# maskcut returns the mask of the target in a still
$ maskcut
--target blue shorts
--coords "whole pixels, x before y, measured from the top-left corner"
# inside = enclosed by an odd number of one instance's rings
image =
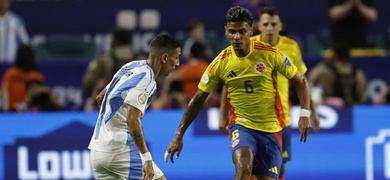
[[[282,139],[280,133],[268,133],[250,129],[244,127],[236,124],[232,124],[230,128],[230,140],[231,150],[232,154],[238,149],[242,147],[249,147],[252,151],[254,155],[254,160],[252,173],[256,175],[264,175],[272,177],[278,180],[280,169],[282,163],[281,144]]]
[[[282,153],[283,163],[287,163],[286,162],[291,160],[291,128],[292,127],[288,126],[281,131],[282,135],[282,140],[283,144],[282,149]]]

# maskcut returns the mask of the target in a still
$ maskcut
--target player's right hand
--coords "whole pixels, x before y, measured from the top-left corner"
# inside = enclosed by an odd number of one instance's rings
[[[173,157],[174,157],[176,153],[176,159],[178,159],[180,155],[181,151],[183,147],[183,143],[181,138],[177,138],[175,137],[170,143],[164,157],[164,161],[167,162],[170,157],[171,162],[174,163]]]
[[[152,180],[154,176],[153,163],[153,161],[151,160],[147,160],[149,161],[145,161],[143,165],[143,172],[141,180]]]

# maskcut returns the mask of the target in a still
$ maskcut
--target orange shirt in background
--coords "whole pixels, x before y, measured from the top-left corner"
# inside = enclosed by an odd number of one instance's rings
[[[39,72],[34,70],[28,71],[24,71],[19,68],[13,67],[11,67],[5,71],[2,81],[2,89],[4,104],[3,109],[6,111],[15,111],[16,109],[15,110],[16,105],[22,103],[26,103],[27,86],[27,82],[32,81],[44,82],[44,76]]]
[[[205,60],[198,60],[196,61],[188,61],[187,63],[180,67],[179,71],[182,82],[183,90],[185,94],[187,99],[191,99],[195,94],[198,88],[198,85],[201,78],[204,72],[207,68],[209,63]]]

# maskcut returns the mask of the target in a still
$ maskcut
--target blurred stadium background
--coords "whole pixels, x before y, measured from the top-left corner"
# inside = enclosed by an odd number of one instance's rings
[[[208,37],[216,53],[227,45],[223,30],[225,11],[232,6],[233,1],[219,0],[164,0],[16,0],[12,0],[11,10],[22,16],[37,56],[38,68],[45,76],[47,82],[66,111],[59,113],[38,113],[34,114],[0,113],[0,146],[0,179],[93,179],[88,160],[86,148],[95,122],[96,112],[82,112],[85,96],[81,86],[81,78],[90,60],[94,57],[108,51],[112,37],[110,33],[117,26],[126,27],[133,30],[133,48],[140,53],[146,54],[148,50],[148,43],[157,34],[166,32],[174,36],[183,43],[187,37],[186,26],[189,19],[196,18],[204,21]],[[364,180],[374,180],[390,179],[390,107],[384,105],[376,106],[368,102],[367,105],[341,109],[335,109],[325,106],[320,109],[321,121],[324,127],[318,135],[311,135],[306,144],[300,143],[297,129],[293,137],[293,160],[287,164],[286,180],[338,180],[345,179]],[[185,146],[181,156],[174,164],[163,162],[163,155],[182,114],[182,110],[149,111],[144,119],[146,136],[156,162],[165,173],[168,179],[178,180],[183,179],[233,179],[234,169],[230,156],[227,138],[219,133],[215,128],[215,108],[201,113],[185,137]],[[326,1],[300,0],[276,0],[277,6],[280,9],[286,35],[295,39],[301,47],[304,59],[310,69],[325,56],[330,42],[329,31],[330,19],[328,18]],[[376,5],[379,15],[379,20],[370,26],[370,42],[374,45],[366,57],[357,52],[351,60],[364,69],[368,78],[369,100],[388,91],[387,84],[390,79],[390,58],[388,54],[390,47],[390,24],[388,20],[390,0],[377,0]],[[0,65],[1,75],[9,65]]]

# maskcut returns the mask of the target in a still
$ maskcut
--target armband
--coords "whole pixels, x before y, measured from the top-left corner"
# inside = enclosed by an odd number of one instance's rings
[[[147,153],[141,154],[141,156],[143,161],[147,161],[152,160],[152,157],[150,152],[145,152]]]
[[[300,117],[308,117],[309,118],[311,114],[310,110],[304,109],[300,109]]]

